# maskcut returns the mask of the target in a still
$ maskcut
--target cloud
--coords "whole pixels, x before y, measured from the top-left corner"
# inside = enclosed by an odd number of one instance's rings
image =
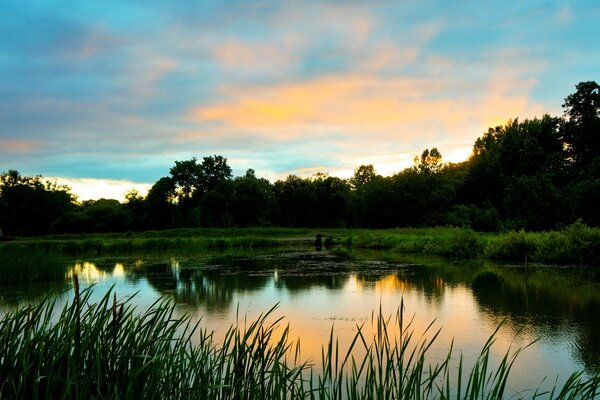
[[[214,60],[229,73],[237,73],[245,75],[250,74],[267,74],[271,76],[275,76],[286,73],[294,64],[298,62],[298,57],[293,48],[284,44],[279,44],[266,42],[253,42],[238,40],[229,40],[215,46],[213,53]]]
[[[152,99],[156,94],[157,88],[162,80],[170,73],[175,72],[178,66],[177,62],[168,56],[156,52],[152,50],[143,49],[134,50],[134,58],[125,68],[125,73],[132,78],[128,79],[129,95],[139,97]]]
[[[0,138],[0,154],[5,153],[26,153],[34,151],[38,149],[42,146],[42,142],[35,140],[6,139]]]
[[[400,132],[408,136],[424,134],[418,127],[428,127],[434,121],[447,132],[457,133],[461,129],[473,124],[494,123],[500,118],[507,119],[517,115],[527,115],[537,109],[530,104],[528,94],[536,82],[505,75],[493,76],[489,82],[480,82],[478,88],[461,87],[461,82],[446,78],[437,80],[409,77],[386,78],[373,75],[362,75],[348,74],[315,79],[307,81],[286,84],[228,89],[229,101],[199,106],[193,109],[190,114],[193,120],[201,124],[215,124],[232,132],[259,131],[274,137],[291,139],[299,135],[318,136],[321,129],[353,135],[359,135],[377,132],[382,140]],[[455,97],[455,92],[477,89],[471,96]],[[292,127],[302,127],[298,131]],[[410,133],[406,128],[414,128]]]
[[[392,171],[428,147],[437,146],[448,161],[467,154],[475,138],[491,126],[504,123],[510,118],[540,116],[543,112],[560,113],[560,103],[578,81],[592,79],[598,64],[598,7],[582,3],[511,3],[435,2],[285,0],[276,2],[217,1],[155,2],[146,3],[84,2],[61,8],[52,3],[0,4],[0,155],[0,164],[34,174],[152,181],[167,173],[172,161],[215,153],[227,156],[240,174],[252,166],[262,176],[279,177],[290,172],[322,168],[334,174],[346,174],[362,163],[374,163],[381,172]]]
[[[556,12],[555,16],[556,22],[557,22],[561,25],[566,25],[570,24],[573,20],[574,18],[572,10],[570,6],[566,4],[562,4],[558,9]]]

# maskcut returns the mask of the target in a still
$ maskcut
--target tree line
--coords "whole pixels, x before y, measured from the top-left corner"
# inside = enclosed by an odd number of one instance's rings
[[[600,226],[600,87],[595,81],[577,83],[575,92],[565,98],[563,117],[544,115],[540,118],[508,121],[505,125],[491,128],[475,141],[470,159],[460,163],[444,163],[437,148],[425,149],[412,166],[388,177],[380,176],[372,165],[362,165],[356,168],[353,177],[347,180],[320,173],[306,179],[293,175],[273,183],[258,177],[251,168],[242,176],[233,177],[226,158],[218,155],[175,162],[168,175],[155,182],[144,198],[132,189],[123,203],[111,198],[78,202],[67,187],[43,180],[42,176],[26,177],[13,170],[0,174],[0,227],[6,235],[36,235],[52,233],[109,232],[186,227],[235,227],[258,226],[307,227],[358,227],[379,228],[451,225],[468,227],[483,231],[515,229],[540,230],[555,229],[578,220],[592,226]]]

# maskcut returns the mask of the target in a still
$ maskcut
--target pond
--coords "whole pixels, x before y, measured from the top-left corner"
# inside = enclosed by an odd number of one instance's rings
[[[253,320],[276,305],[276,309],[267,317],[272,322],[283,316],[282,326],[289,324],[292,337],[300,340],[302,358],[320,364],[322,346],[329,338],[332,328],[343,350],[349,344],[361,325],[364,332],[371,332],[373,316],[380,312],[393,318],[404,303],[404,323],[412,319],[411,327],[417,338],[433,323],[426,335],[430,339],[440,327],[441,331],[429,353],[429,362],[441,362],[453,345],[455,360],[462,355],[466,365],[472,364],[487,341],[500,325],[492,351],[492,363],[497,363],[509,349],[526,348],[519,355],[511,373],[508,386],[509,394],[554,384],[557,377],[559,385],[574,371],[598,372],[600,366],[600,286],[585,279],[581,271],[564,268],[533,266],[526,270],[521,266],[500,266],[480,261],[450,261],[402,256],[381,252],[320,252],[296,249],[288,251],[264,250],[257,252],[201,254],[180,256],[149,254],[73,261],[70,274],[77,273],[82,287],[94,285],[94,297],[99,298],[112,287],[120,298],[134,296],[132,300],[139,308],[146,308],[162,296],[174,300],[178,314],[190,314],[219,337],[232,323]],[[36,302],[49,295],[57,298],[57,308],[73,297],[70,276],[62,283],[0,287],[0,314],[28,302]]]

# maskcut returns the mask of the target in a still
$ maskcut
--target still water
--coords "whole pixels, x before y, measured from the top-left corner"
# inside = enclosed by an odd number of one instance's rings
[[[429,362],[442,362],[453,342],[455,361],[462,355],[467,365],[475,360],[488,338],[500,326],[493,348],[492,363],[497,363],[508,350],[528,347],[518,357],[510,376],[509,394],[563,382],[573,371],[582,370],[589,374],[600,370],[600,285],[589,281],[582,271],[564,268],[532,267],[526,271],[520,266],[500,266],[482,262],[454,262],[432,259],[407,258],[378,252],[343,254],[295,250],[284,252],[274,250],[270,252],[173,256],[159,255],[130,256],[73,261],[71,273],[77,273],[82,287],[94,285],[94,297],[99,298],[112,287],[120,298],[134,296],[132,302],[141,309],[149,306],[162,296],[174,301],[178,313],[191,315],[218,337],[233,323],[253,320],[277,304],[277,308],[267,319],[272,322],[283,316],[283,325],[289,324],[292,338],[300,340],[302,357],[319,365],[322,345],[329,339],[332,327],[342,349],[349,344],[361,325],[366,333],[370,332],[373,315],[381,310],[385,316],[395,316],[403,301],[405,320],[412,320],[411,328],[418,338],[433,321],[433,329],[426,334],[429,338],[441,327],[441,332],[429,354]],[[68,276],[64,283],[0,287],[0,314],[49,295],[57,298],[57,308],[72,298]]]

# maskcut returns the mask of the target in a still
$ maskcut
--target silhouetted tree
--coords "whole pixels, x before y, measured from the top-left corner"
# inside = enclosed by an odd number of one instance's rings
[[[87,215],[90,226],[89,230],[93,232],[120,232],[128,230],[131,226],[131,222],[128,214],[124,206],[118,200],[101,198],[97,200],[87,200],[82,203],[81,210]]]
[[[314,213],[317,206],[316,195],[311,182],[294,175],[290,175],[284,180],[275,182],[273,189],[275,201],[274,221],[275,225],[283,226],[300,227],[315,226],[314,219]]]
[[[146,211],[145,226],[149,228],[158,229],[164,229],[174,226],[174,216],[175,208],[173,204],[175,196],[175,186],[173,180],[169,177],[162,177],[150,189],[144,201],[144,206]]]
[[[494,230],[505,228],[550,229],[579,220],[591,225],[600,225],[600,131],[600,86],[592,81],[578,83],[574,93],[565,98],[563,119],[545,115],[538,119],[510,120],[504,125],[491,128],[475,141],[470,159],[459,164],[444,164],[438,148],[425,149],[415,160],[415,165],[388,177],[378,176],[373,165],[360,165],[348,181],[319,173],[310,178],[290,176],[273,184],[257,177],[254,170],[248,169],[245,175],[234,179],[226,158],[217,155],[175,162],[168,177],[158,179],[143,200],[136,192],[129,192],[123,204],[113,200],[102,199],[77,205],[68,189],[51,182],[43,182],[41,177],[23,177],[13,169],[0,175],[0,222],[5,234],[26,235],[59,232],[104,231],[182,226],[236,226],[269,225],[305,227],[331,227],[352,226],[384,228],[406,226],[427,226],[445,224],[470,227],[480,230]]]
[[[354,189],[358,188],[372,181],[377,175],[376,171],[373,165],[369,164],[370,165],[362,165],[354,170],[354,174],[352,178],[350,178],[349,182]]]
[[[271,210],[273,206],[273,196],[271,184],[265,179],[258,179],[255,175],[254,170],[249,169],[244,176],[235,178],[232,183],[232,197],[230,203],[230,212],[232,219],[232,223],[237,226],[255,226],[268,224]]]
[[[49,233],[52,223],[58,219],[65,213],[74,208],[74,197],[67,186],[60,186],[50,181],[43,182],[41,176],[30,177],[22,176],[15,170],[11,170],[0,175],[0,223],[6,235],[36,235]]]
[[[127,213],[130,221],[130,225],[131,229],[139,230],[144,228],[145,209],[144,204],[144,198],[138,194],[140,193],[136,189],[132,189],[125,194],[125,201],[124,206]]]
[[[415,162],[418,172],[427,174],[439,172],[443,166],[441,153],[435,147],[430,150],[426,148],[422,153],[420,159],[415,157]]]
[[[565,120],[562,127],[563,138],[570,156],[574,162],[578,164],[589,165],[595,159],[600,156],[600,85],[593,81],[587,81],[576,84],[576,92],[568,96],[565,100],[563,107],[565,111]]]
[[[211,227],[226,227],[232,225],[232,217],[230,211],[232,205],[231,202],[233,198],[233,184],[229,181],[223,181],[204,194],[201,199],[199,208],[200,212],[200,222],[202,226]]]
[[[227,159],[219,155],[204,157],[202,162],[199,167],[198,182],[198,188],[201,194],[203,194],[215,188],[219,184],[232,178],[232,171],[227,163]]]
[[[202,172],[201,166],[197,162],[197,160],[194,156],[192,159],[184,161],[175,161],[175,165],[170,170],[171,179],[175,186],[175,191],[178,203],[182,210],[184,210],[184,215],[191,207],[191,202],[192,194],[200,187],[200,176]]]
[[[324,227],[342,227],[347,225],[349,211],[350,186],[345,180],[335,177],[320,177],[312,181],[312,187],[315,193],[315,207],[313,213],[314,222],[315,226]]]

